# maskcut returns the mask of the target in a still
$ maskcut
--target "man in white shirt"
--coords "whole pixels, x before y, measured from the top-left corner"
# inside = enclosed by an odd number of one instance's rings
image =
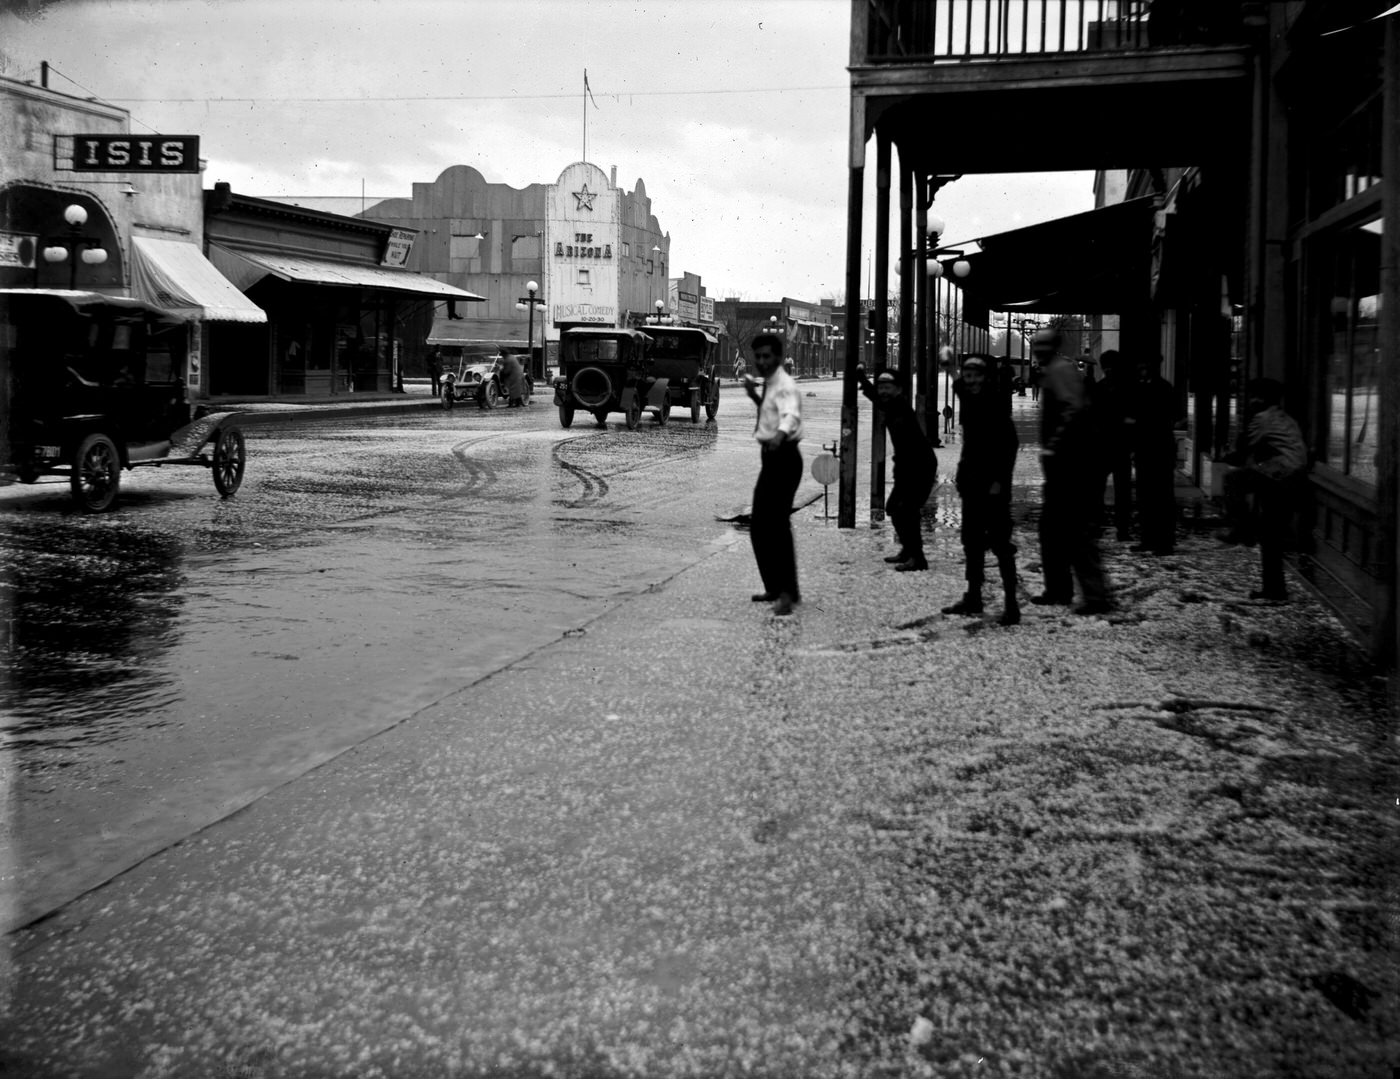
[[[773,602],[774,615],[791,615],[794,605],[800,601],[795,551],[790,521],[793,501],[802,477],[803,463],[799,445],[803,433],[799,393],[795,381],[782,364],[782,339],[776,335],[763,333],[754,338],[752,345],[755,366],[763,377],[762,392],[753,376],[745,376],[745,391],[759,408],[754,435],[761,448],[761,467],[753,496],[750,536],[764,591],[751,596],[755,602]]]

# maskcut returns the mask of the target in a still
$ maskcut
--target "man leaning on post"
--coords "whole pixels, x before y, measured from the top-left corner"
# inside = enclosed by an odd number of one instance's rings
[[[856,372],[861,391],[884,416],[887,431],[894,449],[892,486],[885,507],[899,543],[897,552],[885,558],[899,572],[928,570],[922,535],[922,513],[937,479],[938,461],[894,370],[881,370],[873,383],[866,376],[863,365],[857,365]]]
[[[783,366],[781,337],[763,332],[752,339],[753,362],[763,378],[762,391],[753,376],[744,376],[745,392],[758,407],[754,437],[761,447],[760,473],[754,489],[749,535],[765,591],[752,595],[754,602],[772,602],[774,615],[789,616],[800,599],[794,541],[790,521],[794,498],[802,477],[803,465],[799,445],[803,432],[799,393],[795,381]]]

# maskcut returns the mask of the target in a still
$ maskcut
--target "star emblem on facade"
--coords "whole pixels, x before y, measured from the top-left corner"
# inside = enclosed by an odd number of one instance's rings
[[[585,182],[581,191],[571,193],[577,200],[576,210],[594,210],[593,203],[598,194],[589,192]]]

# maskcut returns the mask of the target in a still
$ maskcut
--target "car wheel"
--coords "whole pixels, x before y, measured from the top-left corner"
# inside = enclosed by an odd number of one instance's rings
[[[524,387],[521,402],[522,407],[528,406],[533,395],[533,381],[527,377],[524,382]]]
[[[442,391],[442,405],[445,410],[451,410],[454,405],[453,388],[449,385],[444,387]]]
[[[597,427],[606,427],[607,421],[608,411],[603,409],[598,409],[593,412]]]
[[[697,389],[692,391],[690,408],[691,414],[691,422],[697,425],[700,421],[702,408],[700,391]]]
[[[715,418],[718,410],[719,400],[719,393],[716,386],[711,400],[706,407],[707,418],[712,422]]]
[[[238,428],[225,428],[219,435],[216,441],[212,461],[213,482],[220,495],[227,498],[235,494],[241,484],[246,462],[246,446],[243,434]]]
[[[634,392],[630,403],[624,412],[625,424],[628,430],[636,430],[640,423],[642,408],[640,396]]]
[[[120,480],[120,457],[114,442],[103,434],[91,434],[84,438],[74,456],[71,483],[72,496],[85,512],[96,513],[109,509],[117,498]]]
[[[660,408],[656,414],[656,418],[658,425],[663,426],[668,422],[671,405],[671,400],[669,391],[663,395]]]
[[[558,408],[558,414],[561,427],[568,428],[572,425],[575,413],[575,407],[572,405],[560,405]]]
[[[496,408],[500,399],[500,390],[498,385],[494,380],[486,383],[481,392],[481,407],[488,410]]]

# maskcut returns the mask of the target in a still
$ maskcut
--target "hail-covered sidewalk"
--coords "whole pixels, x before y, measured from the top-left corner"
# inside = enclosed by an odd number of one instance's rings
[[[1258,555],[1189,531],[1169,559],[1106,547],[1120,609],[1107,619],[1027,606],[1021,626],[937,614],[963,590],[954,530],[940,526],[930,573],[891,573],[887,530],[836,530],[816,502],[795,516],[804,603],[786,619],[748,600],[759,584],[744,534],[692,568],[129,872],[12,939],[0,1072],[44,1076],[985,1076],[1387,1076],[1400,1059],[1397,1037],[1395,731],[1382,688],[1338,623],[1300,589],[1287,607],[1250,601]],[[1024,594],[1038,590],[1032,508],[1024,505],[1017,539]]]

